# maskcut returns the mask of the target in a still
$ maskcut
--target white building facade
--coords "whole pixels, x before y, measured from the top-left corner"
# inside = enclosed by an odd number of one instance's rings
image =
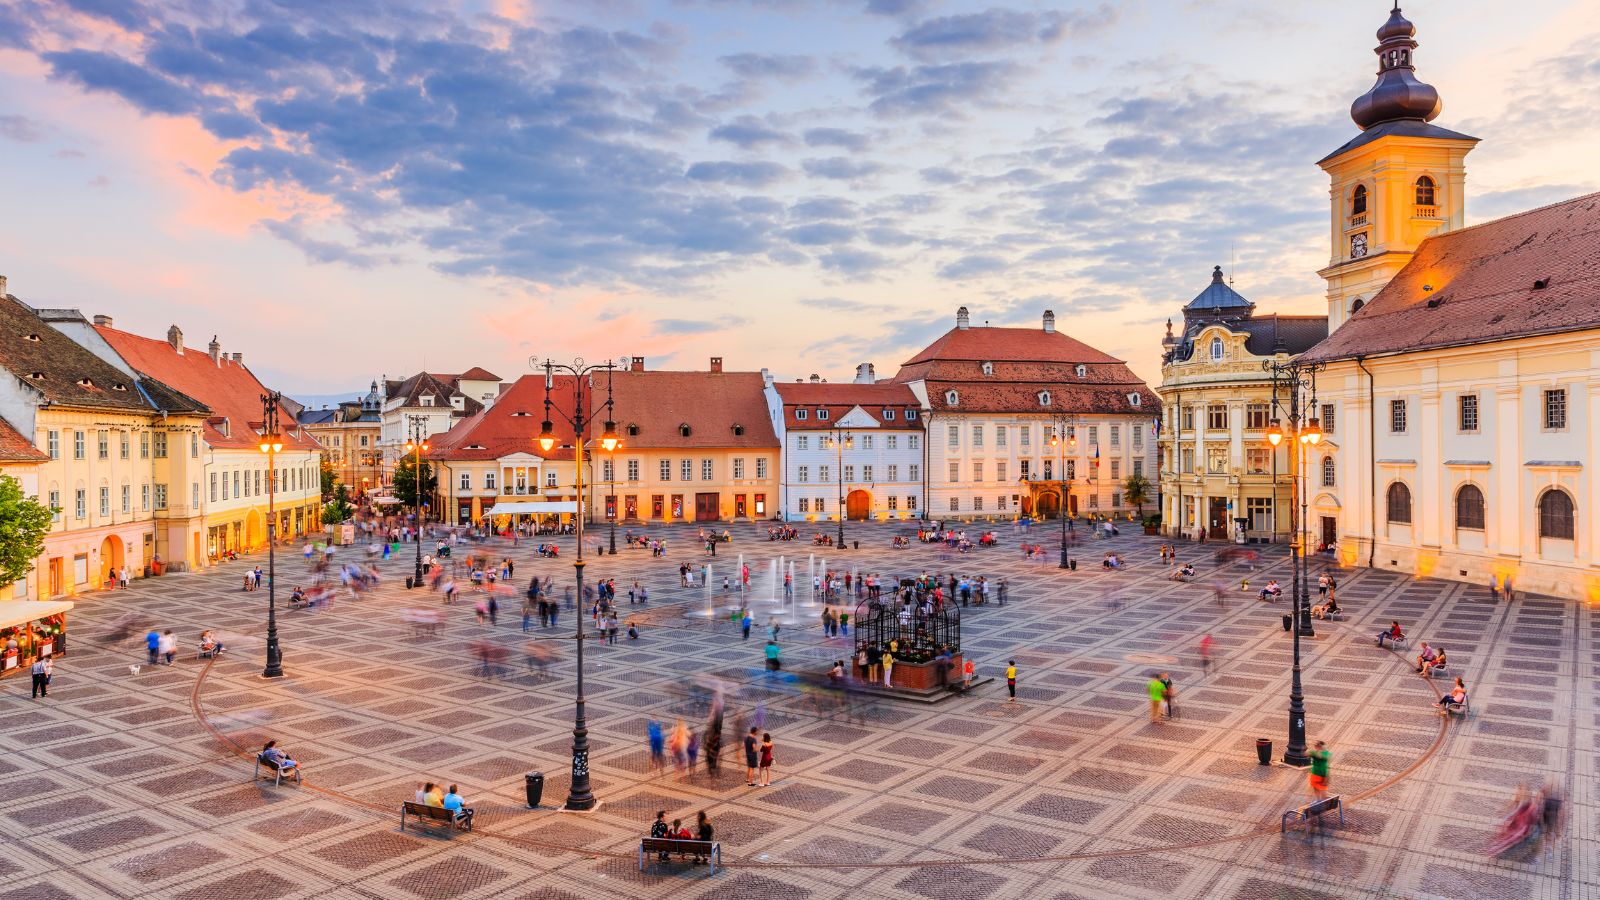
[[[782,519],[792,522],[837,521],[842,515],[848,519],[886,521],[920,518],[923,509],[925,440],[920,402],[906,385],[870,382],[866,365],[858,368],[858,382],[832,384],[815,380],[793,383],[773,383],[769,376],[765,391],[769,412],[782,448],[782,481],[780,492]]]

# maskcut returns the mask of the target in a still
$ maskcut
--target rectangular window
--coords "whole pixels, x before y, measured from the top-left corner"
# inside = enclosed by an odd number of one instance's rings
[[[1324,434],[1333,434],[1336,430],[1336,407],[1334,403],[1321,404],[1320,428]]]
[[[896,511],[898,508],[898,497],[894,495],[889,495],[887,498],[887,509],[890,511]]]
[[[1069,459],[1065,461],[1065,470],[1062,476],[1069,481],[1076,477],[1075,472],[1076,460]]]
[[[808,513],[810,510],[810,505],[809,498],[802,498],[797,499],[797,510],[801,513]]]
[[[1144,460],[1140,459],[1135,459],[1132,463],[1134,476],[1143,477],[1144,473]]]
[[[980,461],[973,461],[973,480],[976,482],[984,482],[984,464]]]
[[[615,466],[613,460],[607,459],[602,462],[601,480],[611,482],[615,480]]]
[[[996,448],[1004,448],[1008,447],[1008,442],[1009,426],[1001,425],[996,427],[995,438],[995,444]]]
[[[1226,474],[1228,466],[1228,449],[1224,447],[1208,446],[1206,450],[1207,462],[1207,473],[1212,474]]]
[[[920,448],[920,435],[908,435],[907,439],[908,441],[908,449],[912,450],[916,450]]]
[[[489,471],[484,474],[484,488],[490,490],[496,489],[496,473],[493,471]]]
[[[659,480],[666,482],[671,481],[672,469],[670,459],[661,459],[659,462]]]
[[[1209,404],[1207,408],[1207,430],[1226,430],[1228,426],[1228,410],[1225,404]]]
[[[192,508],[197,510],[200,505],[200,486],[198,482],[191,482],[191,500]]]
[[[1475,432],[1479,430],[1479,419],[1478,394],[1461,394],[1459,398],[1459,430],[1463,432]]]
[[[796,437],[796,449],[800,451],[805,451],[809,450],[809,436],[805,435],[800,435]]]
[[[659,520],[664,518],[664,495],[652,495],[652,503],[651,507],[652,513],[652,518]]]
[[[917,499],[915,495],[909,495],[906,499],[906,509],[914,512],[917,508]],[[910,413],[908,413],[908,417],[910,417]]]
[[[892,409],[884,409],[883,414],[884,421],[893,421],[896,417],[896,410]]]
[[[1008,466],[1006,461],[997,461],[996,466],[996,471],[995,476],[997,481],[1004,482],[1007,480],[1007,474]]]
[[[146,459],[150,457],[150,432],[140,432],[140,449],[139,458]]]
[[[958,512],[960,508],[959,498],[955,497],[950,497],[948,503],[949,511],[954,512]]]
[[[701,459],[701,480],[706,481],[713,480],[713,459]]]
[[[553,470],[547,470],[546,475],[546,487],[553,488],[558,487],[557,476],[557,472]]]
[[[1088,443],[1090,447],[1098,446],[1099,438],[1098,426],[1089,426],[1088,431]],[[1069,442],[1075,435],[1075,428],[1068,430]]]
[[[1054,464],[1055,461],[1047,458],[1043,462],[1042,476],[1045,481],[1053,480]]]
[[[973,511],[982,511],[984,507],[983,497],[979,496],[975,496],[973,499]]]
[[[907,409],[904,414],[904,418],[907,420],[915,420],[919,418],[919,411],[916,409]]]
[[[131,490],[129,485],[125,484],[121,486],[121,512],[128,515],[131,511]]]
[[[999,511],[1003,511],[1007,509],[1007,497],[1003,495],[996,498],[996,509]]]
[[[463,491],[467,491],[471,489],[471,480],[470,473],[466,472],[460,473],[459,484],[459,489]]]
[[[120,458],[126,460],[130,458],[130,441],[128,432],[119,432],[119,452]]]
[[[1195,471],[1194,456],[1194,449],[1185,447],[1180,450],[1180,471],[1185,474],[1190,473]]]
[[[1026,448],[1031,446],[1031,438],[1033,429],[1031,424],[1025,424],[1019,427],[1019,442],[1020,446]]]
[[[1110,474],[1113,481],[1119,481],[1121,476],[1120,473],[1120,468],[1121,460],[1113,459],[1110,464]],[[1113,504],[1117,506],[1121,504]]]
[[[359,445],[364,448],[369,446],[369,435],[361,435],[359,438]]]
[[[1274,530],[1273,521],[1273,500],[1269,497],[1251,497],[1246,499],[1246,510],[1249,521],[1248,529],[1252,531],[1269,533]]]
[[[157,432],[154,436],[154,457],[158,459],[168,458],[168,435],[164,432]]]
[[[758,457],[756,460],[756,479],[764,479],[768,478],[768,459],[765,457]]]
[[[830,467],[827,465],[821,465],[818,467],[819,471],[819,481],[826,483],[831,480],[830,471]]]
[[[949,471],[949,483],[959,483],[961,479],[960,476],[960,465],[959,461],[952,461],[948,463]]]
[[[48,493],[48,502],[53,512],[52,516],[52,520],[58,522],[61,520],[60,498],[60,492],[53,490]]]
[[[971,445],[975,448],[982,448],[985,444],[985,429],[983,425],[979,424],[972,425]]]
[[[817,409],[817,420],[828,420],[830,417],[830,411],[827,409]]]
[[[97,457],[102,460],[109,459],[109,433],[101,429],[97,434]]]
[[[1407,403],[1404,399],[1390,400],[1390,431],[1397,434],[1407,432]]]
[[[626,463],[627,482],[638,482],[640,479],[640,461],[637,459],[629,459]]]
[[[60,443],[59,432],[54,430],[47,431],[47,448],[48,456],[52,459],[60,459]]]
[[[912,464],[908,466],[909,474],[909,480],[913,482],[920,481],[920,464]]]
[[[1020,460],[1020,478],[1025,481],[1030,480],[1031,474],[1031,460],[1027,459]]]
[[[680,472],[680,480],[685,481],[693,481],[693,460],[689,459],[682,459],[679,466]]]
[[[1194,408],[1190,405],[1186,405],[1181,407],[1180,419],[1182,423],[1180,427],[1184,430],[1192,430],[1194,427]]]
[[[218,502],[218,473],[211,473],[209,480],[209,492],[210,502]]]
[[[1270,450],[1266,448],[1249,447],[1246,452],[1247,473],[1254,475],[1269,474],[1271,462]]]
[[[1251,402],[1246,406],[1247,422],[1246,427],[1251,430],[1265,430],[1270,427],[1270,404],[1262,402]]]
[[[843,480],[846,482],[853,482],[855,479],[855,466],[852,464],[848,464],[843,466]]]
[[[745,458],[734,458],[732,468],[732,477],[735,479],[741,479],[745,478]]]
[[[960,445],[960,431],[958,425],[951,424],[947,426],[948,447],[957,449]]]
[[[1565,389],[1552,389],[1543,391],[1544,430],[1558,430],[1567,428],[1567,393]]]
[[[1132,445],[1135,450],[1143,449],[1143,425],[1137,425],[1132,428]]]
[[[109,487],[99,487],[99,498],[100,516],[110,516],[110,491]]]
[[[1088,496],[1088,504],[1089,508],[1098,508],[1099,506],[1098,500],[1099,496],[1098,493],[1090,493]]]
[[[873,473],[873,467],[870,465],[863,465],[863,481],[870,483],[874,482]]]
[[[1122,495],[1118,492],[1113,492],[1111,499],[1111,507],[1119,507],[1122,503]]]
[[[191,433],[190,440],[191,458],[198,458],[199,454],[199,438],[198,433]]]
[[[868,450],[874,449],[874,437],[871,435],[863,435],[861,439],[862,443],[862,448]]]
[[[1109,430],[1110,446],[1114,448],[1120,447],[1120,426],[1116,425],[1110,425]]]
[[[75,492],[75,518],[80,520],[85,519],[87,515],[86,494],[86,489],[77,489]]]
[[[808,417],[808,410],[804,409],[795,409],[795,418],[798,420],[806,420]]]
[[[232,474],[232,498],[238,498],[242,496],[241,489],[241,473],[235,470]],[[223,477],[226,479],[226,475]]]
[[[898,449],[898,435],[889,435],[887,438],[887,449],[893,451]]]
[[[802,465],[797,467],[797,482],[804,483],[809,482],[809,466]]]
[[[154,485],[154,493],[155,509],[159,510],[163,510],[167,509],[167,485],[163,483],[158,483]]]
[[[890,464],[887,468],[887,480],[890,482],[894,482],[898,481],[898,466],[895,464]]]
[[[84,460],[86,455],[85,436],[84,431],[74,431],[74,459],[79,460]]]

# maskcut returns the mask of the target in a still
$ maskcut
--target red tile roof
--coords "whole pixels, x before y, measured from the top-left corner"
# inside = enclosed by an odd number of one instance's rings
[[[614,417],[625,446],[640,448],[779,448],[766,405],[763,376],[757,372],[654,371],[635,372],[616,372],[613,381],[615,404]],[[595,396],[597,403],[605,400],[604,381]],[[628,426],[638,426],[638,435],[629,435]],[[681,425],[688,425],[688,435],[680,433]]]
[[[0,419],[0,461],[9,462],[43,462],[49,459],[48,454],[36,448],[30,440],[19,432],[7,421]]]
[[[1083,363],[1118,363],[1116,359],[1058,331],[1046,332],[1041,329],[1013,327],[974,327],[964,329],[957,327],[943,335],[902,366],[907,367],[933,360],[975,360]]]
[[[480,381],[491,381],[496,382],[500,381],[500,377],[480,367],[476,366],[455,377],[456,384],[463,380]]]
[[[1353,317],[1303,356],[1305,360],[1324,361],[1481,343],[1544,334],[1600,328],[1600,210],[1600,192],[1429,238],[1421,243],[1411,261]]]
[[[1013,382],[931,381],[926,382],[930,409],[937,413],[1080,414],[1120,414],[1157,416],[1161,410],[1158,396],[1142,383],[1135,380],[1123,385],[1077,385],[1058,382]],[[1039,395],[1043,390],[1050,393],[1051,405],[1040,405]],[[952,389],[957,392],[957,403],[953,406],[947,402],[947,392]],[[1128,398],[1133,393],[1141,398],[1137,407]]]
[[[214,447],[237,448],[257,448],[262,420],[261,396],[269,392],[243,363],[224,357],[214,362],[208,353],[190,347],[180,354],[165,340],[142,337],[107,326],[96,326],[96,330],[136,372],[177,389],[205,404],[212,411],[203,433],[207,442]],[[289,410],[280,405],[279,418],[285,449],[302,450],[320,447],[308,433],[295,437],[297,422]]]
[[[21,384],[36,391],[52,404],[72,408],[109,409],[121,412],[150,413],[156,408],[140,389],[140,383],[43,321],[33,309],[10,294],[0,297],[0,365]]]
[[[426,394],[434,395],[436,406],[454,408],[450,398],[460,395],[464,401],[461,408],[456,410],[457,418],[464,418],[480,412],[484,405],[478,399],[465,395],[458,388],[459,375],[421,372],[400,381],[390,380],[385,382],[386,400],[403,399],[403,407],[422,407],[421,397]]]
[[[786,427],[792,429],[832,429],[842,417],[858,406],[883,427],[891,429],[921,430],[920,418],[906,419],[905,410],[921,408],[909,386],[889,382],[868,384],[799,382],[774,384],[783,403]],[[896,410],[895,418],[886,420],[882,414],[887,407]],[[817,409],[828,409],[829,419],[817,419]],[[807,409],[807,418],[802,420],[794,416],[797,409]]]
[[[551,420],[559,444],[547,453],[536,444],[544,419],[545,384],[543,375],[525,375],[504,390],[492,405],[458,422],[446,433],[430,437],[430,458],[452,461],[495,460],[515,453],[530,453],[542,459],[557,460],[573,460],[574,430],[558,411],[571,412],[574,397],[572,376],[556,376],[550,395],[553,408]]]

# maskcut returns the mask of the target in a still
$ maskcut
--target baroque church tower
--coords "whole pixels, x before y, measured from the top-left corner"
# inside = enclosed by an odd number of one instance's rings
[[[1363,132],[1317,163],[1331,177],[1330,264],[1317,273],[1326,279],[1330,331],[1338,328],[1410,261],[1418,244],[1430,235],[1463,227],[1465,158],[1479,139],[1430,124],[1443,109],[1437,90],[1415,78],[1415,28],[1396,7],[1377,33],[1379,66],[1376,83],[1352,104],[1350,115]]]

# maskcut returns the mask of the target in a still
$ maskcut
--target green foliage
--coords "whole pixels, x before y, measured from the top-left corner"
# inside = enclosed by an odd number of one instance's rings
[[[8,475],[0,475],[0,587],[8,586],[26,577],[43,548],[44,538],[50,527],[54,511],[37,500],[24,494],[18,479]]]
[[[324,505],[322,519],[325,525],[339,524],[351,518],[355,511],[354,507],[349,501],[348,487],[340,482],[333,490],[333,499]]]
[[[320,473],[321,494],[324,498],[331,496],[334,492],[337,477],[335,469],[329,460],[325,458],[321,460]]]
[[[1124,480],[1123,491],[1126,502],[1135,505],[1142,517],[1144,504],[1150,500],[1151,484],[1142,474],[1131,474]]]
[[[396,497],[407,507],[416,507],[418,500],[416,469],[416,461],[414,456],[404,456],[396,466],[393,481]],[[421,467],[421,497],[425,500],[433,495],[437,486],[437,478],[430,464],[423,460]]]

